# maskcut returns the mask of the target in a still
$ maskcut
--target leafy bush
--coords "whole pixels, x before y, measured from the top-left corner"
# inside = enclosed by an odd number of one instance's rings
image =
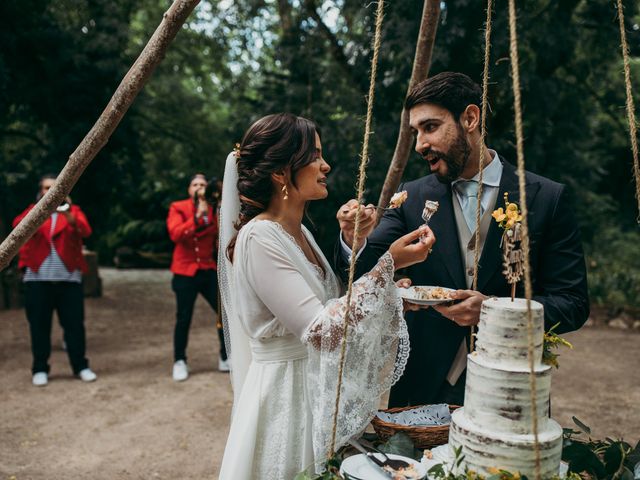
[[[620,310],[626,307],[640,308],[640,231],[622,231],[618,226],[607,226],[599,230],[594,236],[593,240],[587,247],[587,257],[588,277],[591,299],[594,304],[601,305],[607,305]]]

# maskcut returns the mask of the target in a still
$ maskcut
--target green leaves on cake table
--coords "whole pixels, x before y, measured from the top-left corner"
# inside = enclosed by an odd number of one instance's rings
[[[583,477],[587,476],[595,480],[633,480],[640,475],[640,440],[634,448],[626,441],[609,439],[601,440],[595,440],[590,437],[591,432],[590,428],[573,416],[574,423],[580,430],[565,429],[562,458],[569,466],[569,471],[579,474]],[[586,434],[588,439],[578,438]]]
[[[419,460],[422,456],[422,451],[416,449],[412,440],[405,432],[398,432],[393,435],[385,442],[379,445],[377,449],[382,452],[388,454],[395,454]]]

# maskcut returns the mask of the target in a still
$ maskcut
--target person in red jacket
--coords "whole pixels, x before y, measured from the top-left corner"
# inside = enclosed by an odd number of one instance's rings
[[[170,238],[175,244],[171,266],[173,274],[172,289],[175,293],[177,306],[174,334],[174,355],[173,380],[182,381],[189,377],[186,352],[189,332],[195,301],[200,292],[214,310],[218,310],[217,287],[217,267],[214,257],[217,247],[218,228],[216,213],[205,197],[207,181],[203,174],[196,174],[191,178],[188,190],[189,199],[174,202],[170,205],[167,221],[167,226]],[[227,357],[223,338],[219,328],[220,346],[219,370],[228,372]]]
[[[84,298],[82,286],[82,273],[88,269],[82,254],[82,239],[91,235],[91,228],[85,215],[79,206],[71,204],[71,199],[67,199],[19,250],[19,268],[24,270],[23,280],[25,288],[25,310],[30,329],[33,360],[32,369],[32,383],[36,386],[45,386],[48,382],[48,375],[50,368],[48,362],[51,351],[51,334],[53,311],[56,310],[62,327],[67,352],[73,373],[86,383],[96,380],[97,376],[90,368],[85,353],[86,346],[84,322]],[[40,180],[37,201],[52,187],[56,179],[55,175],[45,175]],[[25,217],[35,204],[32,204],[13,220],[13,228]]]

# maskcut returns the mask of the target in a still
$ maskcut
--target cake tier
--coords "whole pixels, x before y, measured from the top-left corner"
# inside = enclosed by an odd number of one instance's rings
[[[472,353],[468,356],[467,367],[467,375],[465,395],[465,415],[481,428],[489,428],[494,432],[502,432],[514,434],[525,434],[531,432],[532,419],[530,374],[528,369],[516,368],[509,368],[506,361],[497,366]],[[551,383],[551,370],[549,366],[538,365],[535,370],[536,396],[536,416],[540,425],[547,421],[549,409],[549,395]]]
[[[512,303],[511,298],[489,298],[483,302],[478,329],[476,348],[478,356],[493,362],[507,361],[509,366],[518,365],[528,368],[528,352],[527,303],[525,299],[516,298]],[[544,321],[543,306],[539,303],[532,300],[531,305],[533,325],[534,353],[534,362],[537,366],[541,361],[544,330]]]
[[[506,470],[514,473],[519,472],[529,478],[535,478],[535,462],[534,439],[533,434],[523,435],[507,435],[503,433],[499,434],[479,427],[466,416],[465,407],[457,410],[453,413],[449,439],[449,444],[454,448],[462,447],[462,455],[465,457],[460,469],[468,468],[482,474],[487,475],[489,468],[497,468]],[[554,420],[546,419],[543,425],[539,426],[538,440],[540,455],[540,472],[542,478],[548,478],[558,474],[561,457],[562,443],[562,429]]]

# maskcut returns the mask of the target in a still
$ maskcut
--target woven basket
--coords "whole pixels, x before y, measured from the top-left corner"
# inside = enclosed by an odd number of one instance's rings
[[[384,421],[376,415],[371,422],[376,432],[380,439],[385,440],[396,433],[403,432],[407,434],[413,441],[416,447],[420,449],[430,448],[447,443],[449,435],[449,425],[437,426],[408,426],[396,424]],[[385,409],[381,411],[388,413],[396,413],[416,408],[416,406],[409,406],[407,407]],[[449,405],[450,413],[461,407],[457,405]]]

